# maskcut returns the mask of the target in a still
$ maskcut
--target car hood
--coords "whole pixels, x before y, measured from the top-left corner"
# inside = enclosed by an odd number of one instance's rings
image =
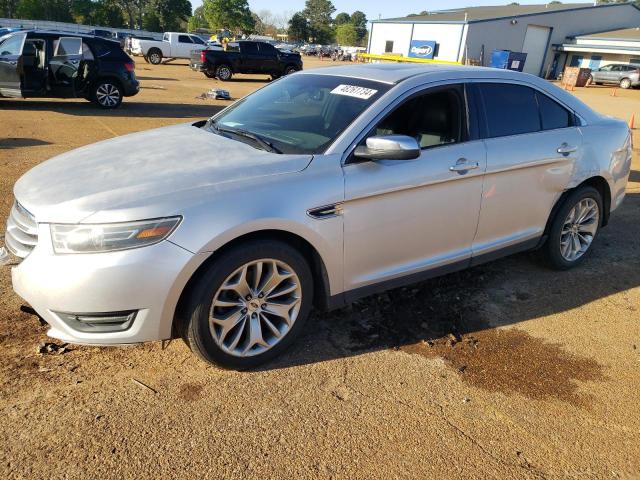
[[[200,191],[207,190],[212,195],[223,183],[247,181],[259,177],[297,172],[306,168],[312,159],[311,155],[281,155],[259,150],[241,142],[232,140],[188,124],[183,124],[119,137],[80,148],[55,157],[35,167],[18,180],[14,188],[16,199],[42,223],[79,223],[98,212],[108,210],[121,221],[134,220],[139,215],[161,216],[177,214],[186,201],[194,201]],[[153,210],[154,204],[162,206],[163,212]]]

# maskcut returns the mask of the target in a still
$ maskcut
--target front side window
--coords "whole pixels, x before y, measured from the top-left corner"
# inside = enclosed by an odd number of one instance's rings
[[[0,44],[0,55],[4,56],[15,55],[20,55],[22,50],[23,42],[26,36],[24,34],[20,34],[9,37]]]
[[[192,36],[191,38],[193,43],[197,44],[201,44],[202,45],[206,43],[201,39],[202,38],[196,36]]]
[[[299,74],[285,77],[261,89],[238,102],[224,111],[205,127],[214,130],[242,130],[269,140],[281,153],[300,154],[322,154],[339,135],[391,87],[387,84],[359,79],[326,75]]]
[[[419,95],[406,101],[387,116],[376,126],[369,136],[383,136],[396,134],[414,137],[422,149],[431,148],[463,141],[463,101],[462,88],[453,86]]]
[[[277,52],[274,46],[270,44],[266,43],[261,43],[263,44],[259,44],[260,53],[264,55],[273,55]]]
[[[178,42],[181,43],[193,43],[193,42],[190,36],[184,35],[179,35],[178,38]]]
[[[531,88],[513,84],[481,83],[479,87],[484,106],[487,126],[487,133],[490,138],[523,134],[541,131],[540,119],[535,91]]]
[[[256,43],[252,42],[243,42],[241,45],[241,51],[246,54],[258,54],[258,48]]]

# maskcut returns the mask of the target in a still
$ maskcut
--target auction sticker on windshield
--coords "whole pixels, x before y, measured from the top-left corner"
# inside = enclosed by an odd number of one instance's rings
[[[338,85],[334,90],[331,91],[332,94],[349,96],[365,100],[370,98],[377,93],[377,90],[358,86],[348,85]]]

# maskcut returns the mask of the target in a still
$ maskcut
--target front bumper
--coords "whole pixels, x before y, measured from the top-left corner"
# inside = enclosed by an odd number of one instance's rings
[[[14,291],[30,304],[34,309],[50,326],[48,335],[66,342],[95,345],[109,345],[137,343],[171,338],[172,325],[176,304],[186,283],[200,263],[200,257],[168,241],[164,241],[152,246],[117,252],[90,254],[57,255],[53,253],[48,225],[40,224],[39,229],[39,243],[28,257],[11,270]],[[135,319],[125,331],[94,332],[84,332],[71,327],[57,312],[80,314],[99,314],[125,311],[136,311]]]

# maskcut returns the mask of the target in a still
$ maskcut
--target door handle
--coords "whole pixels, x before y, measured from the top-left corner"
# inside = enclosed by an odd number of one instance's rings
[[[578,150],[578,146],[572,146],[566,143],[564,143],[557,149],[557,153],[561,154],[566,156]]]
[[[449,167],[450,172],[456,172],[464,175],[467,171],[472,170],[479,168],[479,162],[469,162],[466,158],[461,158],[457,160],[456,164]]]

